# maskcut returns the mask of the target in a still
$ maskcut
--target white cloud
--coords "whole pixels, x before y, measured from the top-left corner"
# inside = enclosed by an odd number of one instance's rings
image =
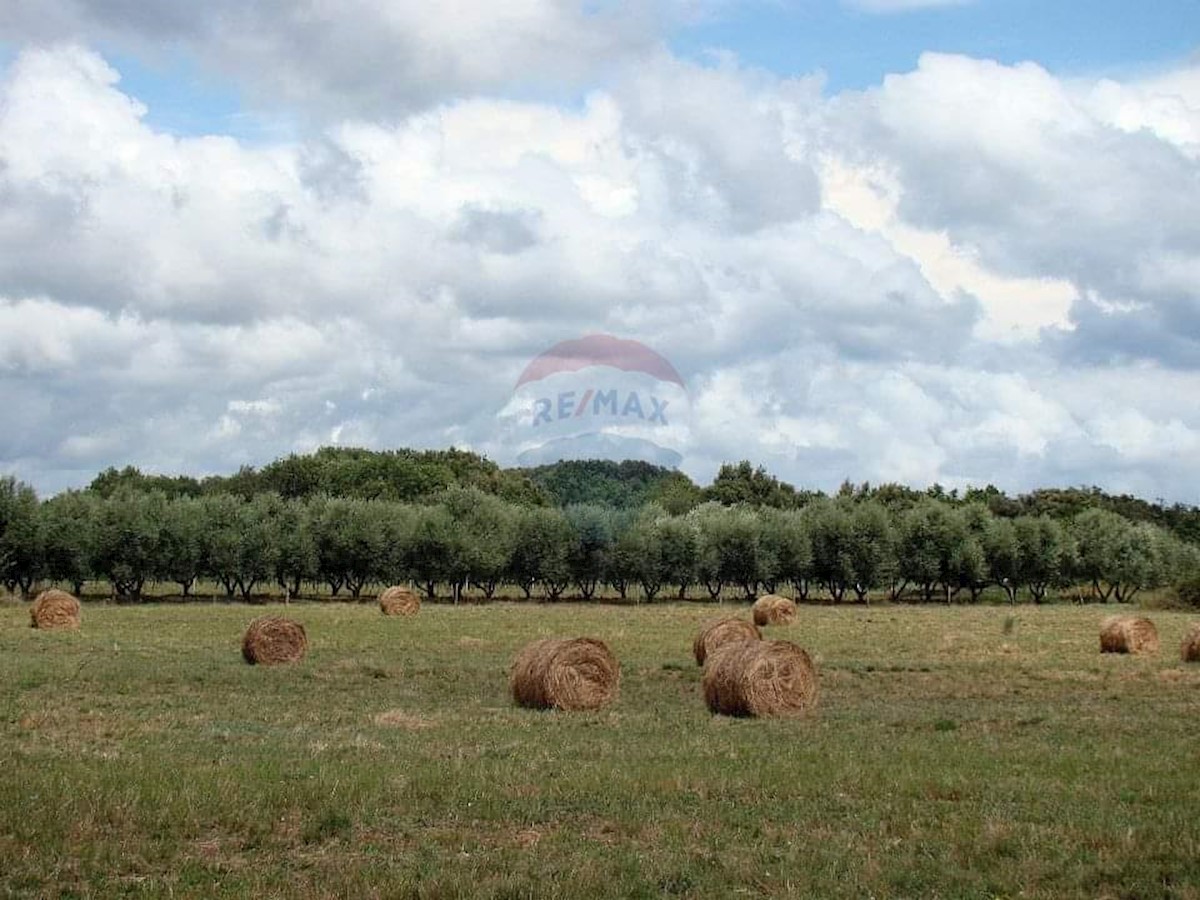
[[[188,52],[210,69],[236,78],[261,106],[298,105],[324,118],[341,118],[348,113],[393,119],[451,97],[543,83],[566,89],[656,46],[667,24],[703,14],[709,0],[655,0],[634,4],[586,4],[561,0],[444,0],[435,7],[417,3],[349,0],[296,3],[291,0],[209,0],[203,3],[146,4],[83,0],[42,0],[35,4],[0,4],[0,33],[15,41],[99,40],[141,54]]]
[[[1063,278],[1003,276],[982,265],[977,250],[952,243],[946,231],[917,228],[904,222],[898,214],[901,187],[895,175],[877,166],[852,167],[835,155],[822,161],[822,187],[827,206],[861,229],[880,233],[899,252],[915,260],[925,278],[944,297],[950,299],[964,293],[979,299],[984,313],[975,330],[979,337],[1004,343],[1037,339],[1042,329],[1051,326],[1070,328],[1069,309],[1078,292],[1073,284]]]
[[[131,462],[158,471],[219,472],[332,441],[381,447],[467,445],[503,456],[494,421],[525,361],[558,340],[600,331],[639,338],[665,354],[690,378],[694,417],[684,465],[703,479],[722,461],[750,458],[801,484],[835,487],[843,478],[960,484],[991,480],[1008,488],[1086,482],[1194,500],[1200,481],[1188,465],[1200,433],[1200,412],[1180,400],[1200,392],[1196,284],[1200,253],[1191,210],[1199,207],[1192,70],[1130,83],[1063,81],[1040,69],[934,55],[871,92],[824,98],[816,82],[779,80],[723,60],[707,69],[654,52],[575,105],[470,97],[385,121],[348,117],[305,139],[254,146],[228,137],[174,138],[155,131],[104,60],[86,48],[63,46],[23,51],[0,81],[0,390],[19,427],[0,437],[0,465],[49,489],[86,481],[102,466]]]
[[[1072,331],[1060,334],[1056,350],[1077,359],[1110,360],[1149,358],[1190,366],[1200,361],[1200,312],[1193,293],[1174,273],[1187,271],[1200,256],[1200,234],[1190,225],[1200,201],[1200,180],[1189,134],[1191,112],[1200,104],[1200,85],[1189,70],[1130,85],[1114,105],[1111,86],[1060,80],[1031,62],[1013,67],[961,57],[926,54],[915,72],[887,77],[880,89],[835,101],[835,118],[842,129],[839,147],[859,165],[881,165],[900,186],[896,211],[904,225],[945,235],[953,246],[964,248],[990,271],[1006,277],[1074,286],[1076,298],[1068,315]],[[1145,310],[1129,313],[1129,302],[1145,304]]]

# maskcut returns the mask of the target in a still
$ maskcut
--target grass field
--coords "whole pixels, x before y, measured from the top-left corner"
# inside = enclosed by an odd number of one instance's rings
[[[1176,650],[1191,616],[1154,612],[1164,649],[1156,659],[1100,656],[1097,634],[1107,607],[802,607],[797,625],[773,630],[809,648],[821,671],[821,711],[808,721],[750,721],[710,717],[703,705],[690,640],[718,608],[697,603],[635,607],[559,605],[426,606],[416,619],[384,619],[372,605],[294,603],[287,612],[307,626],[312,646],[304,663],[279,669],[246,666],[238,651],[242,630],[264,608],[226,605],[86,606],[80,633],[30,630],[26,605],[0,603],[0,891],[12,896],[585,897],[1200,897],[1200,666],[1183,667]],[[536,636],[582,634],[604,638],[623,662],[621,700],[598,714],[537,713],[511,707],[505,673],[515,650]]]

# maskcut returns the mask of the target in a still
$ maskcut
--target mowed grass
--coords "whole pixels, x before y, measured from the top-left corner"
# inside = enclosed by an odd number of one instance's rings
[[[728,720],[706,712],[690,642],[705,620],[746,606],[426,605],[415,619],[384,618],[373,605],[304,603],[270,608],[206,604],[133,607],[85,605],[80,633],[46,633],[28,629],[28,607],[8,601],[0,611],[0,887],[12,896],[567,897],[1200,897],[1200,668],[1179,663],[1178,644],[1193,616],[1154,612],[1164,651],[1149,660],[1098,654],[1098,626],[1109,607],[801,607],[797,624],[769,631],[807,647],[821,670],[821,707],[816,717],[797,721]],[[515,709],[507,693],[507,668],[518,647],[539,636],[587,634],[606,640],[623,663],[619,703],[600,714],[562,714]],[[239,657],[240,637],[250,618],[280,611],[305,623],[312,647],[299,666],[249,667]]]

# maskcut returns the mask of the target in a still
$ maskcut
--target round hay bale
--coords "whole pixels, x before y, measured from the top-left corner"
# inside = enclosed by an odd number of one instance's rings
[[[383,614],[389,616],[412,616],[419,612],[421,602],[419,596],[411,589],[401,586],[393,586],[386,589],[378,598],[380,609]]]
[[[1100,648],[1102,653],[1127,652],[1123,649],[1124,639],[1121,627],[1122,616],[1108,616],[1100,623]]]
[[[79,602],[73,595],[61,590],[51,589],[43,592],[36,598],[31,608],[31,627],[41,629],[78,629],[81,623],[81,607]]]
[[[512,665],[510,673],[510,685],[514,701],[520,706],[539,709],[553,708],[570,711],[599,709],[613,702],[618,694],[620,675],[619,663],[605,643],[593,638],[560,639],[548,638],[529,643],[519,652]]]
[[[1193,625],[1185,637],[1181,645],[1181,658],[1183,662],[1200,662],[1200,622]]]
[[[818,697],[818,681],[816,669],[807,652],[792,642],[779,640],[766,640],[755,642],[749,641],[720,647],[710,658],[704,672],[703,687],[705,700],[711,712],[734,716],[766,717],[803,715],[815,709]]]
[[[761,633],[755,625],[748,621],[735,617],[726,617],[710,623],[699,632],[693,642],[693,652],[698,665],[703,665],[706,659],[716,648],[731,643],[761,640]]]
[[[795,618],[797,611],[796,604],[791,599],[775,594],[768,594],[759,598],[753,605],[753,619],[755,625],[760,626],[790,624]]]
[[[250,664],[268,665],[298,661],[306,654],[308,643],[304,627],[294,620],[276,616],[263,616],[252,621],[245,632],[242,647],[243,658]]]
[[[1110,616],[1102,621],[1100,633],[1100,648],[1102,653],[1157,653],[1159,649],[1159,640],[1156,628],[1148,618],[1134,616]]]

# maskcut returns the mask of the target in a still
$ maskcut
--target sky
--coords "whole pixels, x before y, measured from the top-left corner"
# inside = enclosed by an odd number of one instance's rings
[[[1200,503],[1200,3],[1012,0],[656,0],[641,3],[449,0],[440,4],[267,0],[137,4],[122,0],[0,0],[0,409],[0,468],[48,493],[83,484],[108,465],[203,476],[327,445],[474,449],[508,465],[516,448],[499,420],[528,361],[558,342],[598,333],[642,342],[669,360],[687,383],[689,419],[671,438],[687,474],[706,483],[722,462],[749,459],[799,486],[832,490],[843,480],[1007,489],[1086,485],[1173,502]]]

